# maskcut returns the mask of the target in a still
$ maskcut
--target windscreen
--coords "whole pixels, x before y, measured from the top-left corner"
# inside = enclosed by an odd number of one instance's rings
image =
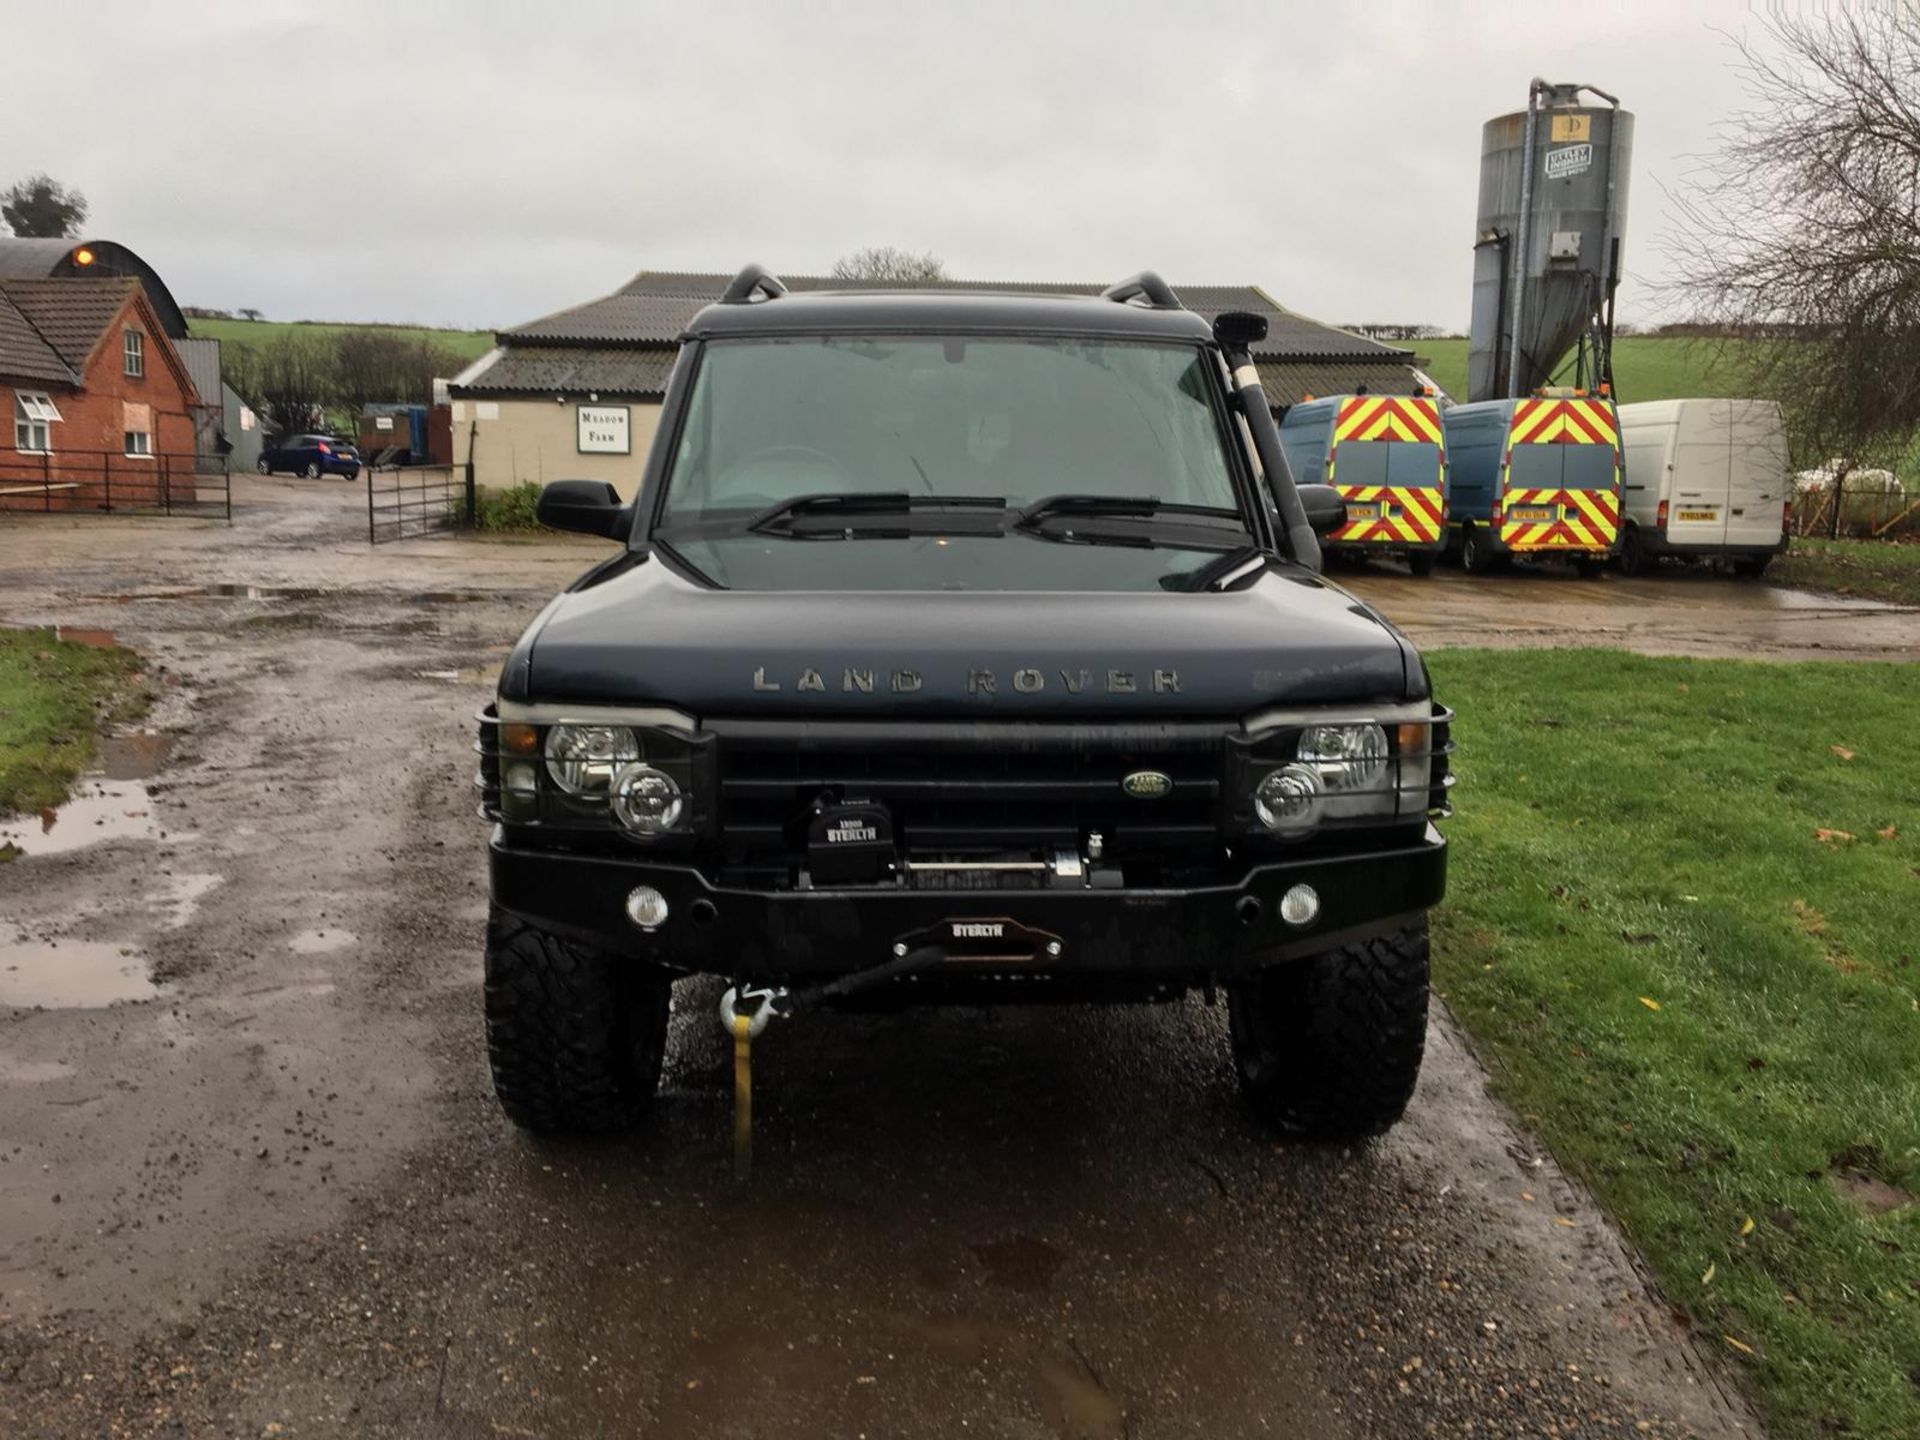
[[[668,524],[761,509],[808,494],[861,492],[1000,497],[1012,508],[1068,492],[1235,509],[1223,434],[1208,396],[1205,353],[1195,347],[1060,339],[811,337],[802,339],[711,342],[702,358],[665,500]]]

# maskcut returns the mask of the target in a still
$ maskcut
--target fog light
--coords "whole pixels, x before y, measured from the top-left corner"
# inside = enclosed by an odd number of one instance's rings
[[[626,909],[629,919],[640,929],[650,931],[655,929],[666,921],[669,911],[667,900],[660,892],[650,886],[639,886],[632,890],[626,900]]]
[[[1284,893],[1280,905],[1280,914],[1288,924],[1299,927],[1312,923],[1319,913],[1320,901],[1316,891],[1309,885],[1302,883],[1293,886]]]

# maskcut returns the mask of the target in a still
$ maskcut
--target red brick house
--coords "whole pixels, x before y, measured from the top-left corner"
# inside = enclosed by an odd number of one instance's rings
[[[194,419],[197,391],[147,295],[134,278],[0,278],[0,414],[10,424],[0,434],[0,509],[159,509],[194,496]]]

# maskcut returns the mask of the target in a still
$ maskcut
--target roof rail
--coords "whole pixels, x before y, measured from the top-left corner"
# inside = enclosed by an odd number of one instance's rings
[[[750,263],[742,268],[727,287],[720,300],[723,304],[751,303],[757,293],[763,294],[768,301],[788,294],[788,287],[777,277],[760,265]]]
[[[1101,298],[1120,303],[1127,303],[1138,297],[1145,297],[1153,308],[1184,310],[1184,305],[1168,284],[1154,271],[1146,270],[1101,291]]]

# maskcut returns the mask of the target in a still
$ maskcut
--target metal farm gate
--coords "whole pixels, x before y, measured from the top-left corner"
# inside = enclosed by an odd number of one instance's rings
[[[477,512],[472,465],[460,467],[429,465],[366,469],[369,543],[376,544],[474,527]]]

